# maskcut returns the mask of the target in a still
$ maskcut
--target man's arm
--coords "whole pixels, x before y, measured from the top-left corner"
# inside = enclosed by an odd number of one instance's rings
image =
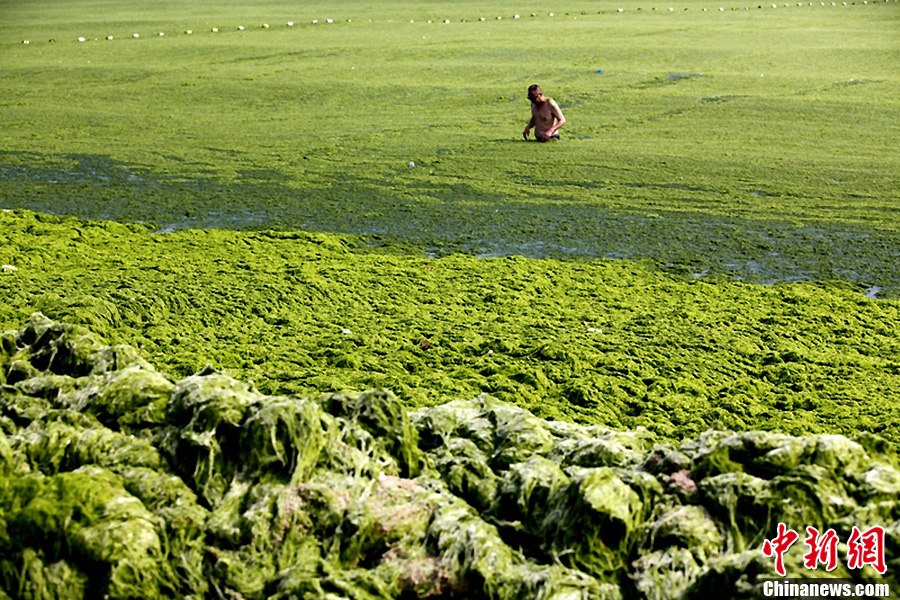
[[[550,99],[550,103],[551,113],[555,119],[555,123],[548,132],[547,135],[549,137],[557,133],[566,122],[566,119],[555,100]]]
[[[533,115],[532,116],[532,117],[526,125],[525,129],[523,131],[523,138],[527,140],[530,132],[533,127],[534,127],[535,123],[535,119]]]
[[[562,126],[566,124],[566,119],[555,100],[550,100],[550,112],[553,116],[553,119],[556,121],[547,133],[548,138],[553,135],[562,128]]]

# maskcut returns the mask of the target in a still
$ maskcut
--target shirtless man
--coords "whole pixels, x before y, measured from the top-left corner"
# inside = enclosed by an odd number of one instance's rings
[[[531,129],[535,128],[535,137],[537,141],[545,142],[551,139],[559,139],[559,129],[565,124],[566,120],[557,103],[551,98],[545,96],[539,85],[533,84],[528,89],[528,98],[531,102],[532,115],[523,132],[523,138],[527,141]]]

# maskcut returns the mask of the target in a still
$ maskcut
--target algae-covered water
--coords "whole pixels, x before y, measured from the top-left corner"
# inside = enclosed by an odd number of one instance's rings
[[[456,252],[494,256],[629,258],[700,277],[723,275],[760,283],[815,280],[847,280],[881,297],[897,296],[898,104],[897,2],[725,6],[694,0],[667,7],[635,4],[624,7],[576,1],[553,7],[504,2],[396,3],[384,0],[376,3],[246,3],[231,9],[100,2],[83,11],[76,2],[49,4],[39,12],[9,5],[1,30],[5,99],[0,119],[0,205],[85,217],[148,222],[163,230],[212,227],[317,231],[370,236],[438,255]],[[561,144],[526,144],[520,136],[529,111],[524,88],[538,80],[569,116]]]

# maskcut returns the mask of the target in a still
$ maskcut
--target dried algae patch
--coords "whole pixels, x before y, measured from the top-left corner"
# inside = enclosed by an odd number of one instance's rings
[[[844,539],[853,527],[885,526],[888,579],[900,568],[900,470],[884,441],[868,434],[854,440],[835,435],[795,437],[777,433],[710,431],[674,446],[643,430],[629,432],[543,420],[523,409],[484,396],[409,412],[391,393],[375,390],[358,395],[272,396],[211,369],[172,383],[124,347],[112,349],[89,331],[34,315],[22,329],[5,333],[0,365],[6,381],[0,391],[0,589],[9,597],[109,598],[224,597],[263,598],[700,598],[714,589],[719,597],[746,597],[774,570],[759,548],[780,521],[796,529],[833,527]],[[871,579],[871,567],[853,572],[843,566],[829,575]],[[797,553],[788,556],[788,566],[803,574]],[[114,350],[132,361],[109,361]]]

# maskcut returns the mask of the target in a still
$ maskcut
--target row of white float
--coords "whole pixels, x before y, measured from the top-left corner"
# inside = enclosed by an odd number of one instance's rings
[[[825,6],[840,6],[857,5],[855,1],[849,2],[845,0],[838,2],[834,0],[828,2],[820,1],[818,5]],[[794,6],[800,7],[807,6],[814,6],[814,2],[808,2],[805,4],[798,1],[795,5],[787,3],[781,5],[774,3],[769,5],[772,9],[776,9],[780,7],[786,8]],[[89,41],[90,38],[83,36],[78,36],[75,41],[82,43]],[[734,7],[729,9],[724,7],[718,7],[719,12],[742,10]],[[251,28],[239,25],[234,28],[235,31],[244,31]],[[218,27],[211,27],[208,32],[214,33],[218,33],[223,30]],[[336,21],[332,18],[327,18],[322,21],[326,24],[334,24]],[[293,27],[298,24],[293,21],[287,21],[284,25],[287,27]],[[267,22],[258,27],[265,30],[271,27]],[[182,32],[188,36],[195,32],[191,29],[187,29]],[[319,19],[313,19],[308,23],[314,25],[320,24]],[[132,33],[131,38],[137,39],[141,37],[141,33]],[[452,24],[451,19],[444,19],[440,22],[444,24]],[[166,32],[158,32],[155,37],[166,37]],[[869,5],[869,0],[861,0],[858,4],[865,5]],[[521,17],[520,14],[515,14],[511,18],[518,21]],[[111,41],[115,39],[113,35],[106,35],[105,39]],[[625,8],[618,8],[615,12],[620,13],[626,12]],[[675,12],[676,8],[670,7],[665,10],[668,12]],[[476,20],[484,23],[487,19],[484,17],[480,17]],[[549,12],[547,17],[556,17],[555,13]],[[22,41],[23,44],[31,44],[30,40],[27,39]],[[899,0],[883,0],[884,4],[893,1],[896,2]],[[642,11],[642,7],[630,10],[638,12]],[[495,20],[503,20],[504,16],[496,16]],[[456,22],[463,23],[469,22],[465,19],[461,19]],[[430,24],[435,22],[429,19],[423,22]],[[747,6],[741,9],[749,11],[752,7]],[[707,12],[708,8],[701,8],[700,12]],[[530,17],[537,17],[537,13],[531,13]],[[760,4],[756,8],[761,10],[764,6]],[[349,18],[345,22],[350,23],[353,21]],[[411,19],[409,23],[415,23],[415,20]],[[877,3],[877,0],[873,0],[873,4]],[[657,11],[655,7],[650,11]],[[684,8],[685,12],[690,8]],[[94,38],[94,40],[99,40],[99,38]]]

